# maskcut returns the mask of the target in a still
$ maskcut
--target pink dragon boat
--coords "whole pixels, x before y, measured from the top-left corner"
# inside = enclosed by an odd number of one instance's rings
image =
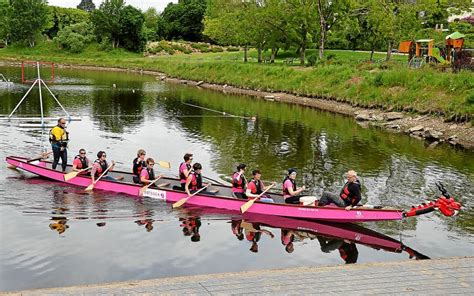
[[[281,194],[269,193],[276,203],[268,203],[257,201],[248,209],[247,213],[266,215],[338,222],[359,222],[393,220],[400,220],[406,217],[422,214],[438,209],[447,216],[453,216],[461,207],[447,192],[443,192],[443,196],[428,204],[424,204],[406,211],[400,209],[372,208],[362,206],[349,210],[331,206],[321,207],[285,204]],[[91,177],[80,175],[65,182],[65,173],[51,169],[51,162],[42,160],[30,161],[26,157],[8,156],[5,160],[10,166],[53,180],[72,185],[86,187],[91,184]],[[186,204],[196,206],[216,208],[239,212],[242,205],[248,201],[232,197],[231,187],[223,185],[217,185],[213,184],[210,190],[213,194],[198,194],[188,199]],[[148,188],[142,196],[164,200],[168,202],[175,202],[187,197],[186,193],[175,188],[180,187],[179,179],[162,177],[155,188]],[[94,189],[126,194],[133,196],[140,196],[140,190],[142,186],[133,183],[131,173],[119,171],[114,171],[109,174],[115,176],[121,175],[125,178],[119,182],[100,180],[94,185]],[[71,171],[70,165],[66,173]]]

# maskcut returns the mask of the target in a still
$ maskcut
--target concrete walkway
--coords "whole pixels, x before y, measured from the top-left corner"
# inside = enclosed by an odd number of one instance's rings
[[[179,295],[186,294],[205,295],[252,294],[264,295],[287,294],[316,294],[325,295],[329,294],[352,295],[401,295],[474,295],[474,257],[464,257],[428,260],[330,266],[325,266],[244,272],[168,278],[152,280],[135,281],[106,284],[47,289],[31,290],[7,293],[1,295],[108,295],[112,294]]]

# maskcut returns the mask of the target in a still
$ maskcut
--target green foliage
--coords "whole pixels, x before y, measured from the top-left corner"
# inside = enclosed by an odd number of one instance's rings
[[[224,51],[222,47],[214,46],[210,48],[210,51],[214,53],[221,52],[223,52]]]
[[[240,51],[240,48],[238,47],[234,47],[230,46],[225,49],[229,52],[235,52]]]
[[[136,52],[140,52],[144,49],[146,42],[146,38],[143,32],[144,17],[140,10],[128,4],[120,13],[120,32],[118,37],[120,43],[125,49]]]
[[[48,8],[52,23],[51,27],[45,31],[46,35],[50,38],[54,38],[58,33],[62,29],[66,27],[77,23],[90,22],[89,15],[87,12],[79,9],[71,8],[65,8],[53,6],[49,6]]]
[[[0,0],[0,42],[5,43],[3,44],[8,44],[9,39],[10,35],[10,24],[9,20],[11,12],[11,8],[6,0],[2,0],[1,2]]]
[[[315,66],[319,58],[317,54],[311,54],[307,56],[307,65],[310,66]]]
[[[474,105],[474,92],[470,94],[466,97],[466,103],[469,105]]]
[[[53,40],[58,44],[60,48],[63,48],[71,52],[76,53],[82,52],[88,44],[92,41],[94,37],[92,33],[92,28],[91,24],[83,22],[84,23],[80,23],[68,26],[60,30],[57,35]]]
[[[166,40],[177,40],[200,41],[202,38],[202,32],[204,27],[202,22],[206,8],[206,0],[190,0],[188,1],[180,1],[177,3],[169,3],[161,15],[163,21],[159,23],[159,30],[160,32]]]
[[[157,33],[159,20],[161,17],[157,12],[155,8],[150,8],[144,12],[144,33],[148,41],[155,41],[159,39],[159,37]]]
[[[77,9],[80,9],[89,12],[90,12],[96,9],[94,2],[93,4],[92,0],[81,0],[80,4],[78,4]]]
[[[11,40],[14,42],[27,43],[30,47],[34,47],[36,40],[40,34],[49,24],[49,20],[48,7],[46,1],[42,0],[10,0],[11,11],[9,19],[9,25]]]

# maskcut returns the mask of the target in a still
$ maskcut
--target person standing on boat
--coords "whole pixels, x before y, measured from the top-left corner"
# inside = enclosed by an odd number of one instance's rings
[[[106,160],[106,153],[103,151],[99,151],[97,154],[97,159],[94,161],[91,172],[92,182],[94,182],[108,167],[109,166]],[[120,178],[115,178],[107,174],[113,170],[116,161],[112,161],[112,164],[110,168],[105,174],[102,178],[103,179],[113,181],[118,181],[123,179],[123,176],[119,177]]]
[[[147,158],[146,163],[147,167],[146,168],[141,170],[140,177],[140,182],[145,185],[146,185],[154,181],[155,179],[155,175],[153,167],[155,163],[153,158]]]
[[[141,183],[140,182],[140,176],[142,169],[146,168],[147,166],[145,159],[146,154],[145,150],[141,149],[140,148],[137,152],[137,156],[133,161],[133,166],[132,170],[133,174],[133,182],[137,184]]]
[[[181,188],[184,192],[185,189],[185,186],[187,182],[188,177],[191,170],[191,163],[193,159],[193,154],[189,153],[186,153],[184,156],[184,162],[181,163],[179,167],[179,174],[181,186]]]
[[[79,150],[79,154],[75,156],[73,163],[72,170],[75,171],[79,171],[82,169],[88,168],[90,166],[90,162],[86,155],[86,150],[82,148]],[[88,175],[89,173],[85,171],[81,172],[78,174],[84,175]]]
[[[360,182],[357,178],[357,173],[353,170],[349,170],[347,173],[347,178],[348,180],[345,184],[339,195],[332,193],[328,192],[324,192],[318,204],[320,206],[324,206],[333,203],[340,207],[344,207],[348,210],[355,206],[360,202],[361,198],[361,186]]]
[[[311,196],[302,196],[300,193],[306,190],[304,185],[297,189],[296,183],[295,178],[296,180],[297,173],[296,169],[291,168],[288,170],[288,174],[285,178],[283,182],[283,196],[285,200],[285,203],[290,204],[298,204],[302,203],[304,205],[313,205],[317,197]]]
[[[262,183],[261,178],[261,174],[260,170],[257,169],[252,171],[253,179],[247,184],[246,193],[247,198],[255,198],[259,197],[260,194],[268,188]],[[268,202],[273,204],[274,200],[266,194],[265,194],[261,196],[259,200],[263,202]],[[275,185],[275,182],[271,183]]]
[[[244,173],[245,173],[246,165],[244,164],[239,164],[237,167],[237,171],[233,173],[232,180],[232,189],[233,195],[239,199],[247,199],[247,197],[245,194],[246,183],[247,183]]]
[[[51,144],[53,153],[53,158],[52,169],[55,170],[59,161],[59,158],[61,158],[62,171],[65,172],[67,164],[67,146],[69,139],[68,133],[65,126],[67,121],[63,118],[58,118],[58,124],[50,130],[49,136],[49,140]]]

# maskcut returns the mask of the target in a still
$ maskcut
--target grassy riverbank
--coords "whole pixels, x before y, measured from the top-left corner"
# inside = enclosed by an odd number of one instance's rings
[[[453,120],[473,120],[474,108],[474,72],[462,72],[457,74],[447,73],[428,67],[415,70],[407,68],[405,56],[397,56],[389,63],[378,62],[368,63],[369,53],[327,50],[326,54],[328,58],[320,62],[314,67],[301,67],[296,58],[293,64],[285,64],[287,58],[295,56],[294,52],[281,52],[274,64],[259,64],[256,60],[256,52],[251,51],[249,63],[242,62],[243,52],[200,53],[187,55],[183,54],[168,56],[144,56],[119,50],[111,51],[100,51],[93,44],[82,54],[72,54],[56,49],[52,43],[44,43],[35,48],[5,48],[0,50],[0,59],[31,60],[46,60],[58,63],[153,70],[165,73],[169,76],[192,80],[231,85],[244,88],[278,92],[285,92],[312,97],[322,97],[350,103],[357,106],[416,112],[438,114]],[[375,60],[382,60],[384,55],[376,53]],[[308,55],[315,53],[310,51]]]

